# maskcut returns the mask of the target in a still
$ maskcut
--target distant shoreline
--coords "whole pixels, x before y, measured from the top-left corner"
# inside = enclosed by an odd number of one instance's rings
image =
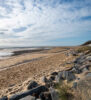
[[[10,56],[15,56],[27,53],[39,52],[45,50],[44,48],[36,48],[38,49],[28,50],[24,50],[14,51],[12,55]]]
[[[44,47],[40,47],[36,48],[38,47],[31,48],[33,47],[27,48],[23,48],[19,47],[21,48],[6,48],[0,49],[0,60],[8,58],[14,56],[21,55],[27,53],[39,52],[50,49],[50,48]]]

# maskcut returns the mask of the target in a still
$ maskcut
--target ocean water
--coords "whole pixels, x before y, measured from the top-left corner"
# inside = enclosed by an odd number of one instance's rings
[[[5,59],[3,58],[10,57],[13,53],[13,52],[9,50],[0,50],[0,59]]]
[[[10,52],[2,52],[1,50],[0,55],[0,57],[3,57],[12,55],[12,53]]]
[[[31,48],[6,48],[0,49],[0,59],[4,59],[11,56],[11,54],[12,56],[14,51],[25,50],[32,50],[37,49],[39,48],[35,48],[29,47]]]

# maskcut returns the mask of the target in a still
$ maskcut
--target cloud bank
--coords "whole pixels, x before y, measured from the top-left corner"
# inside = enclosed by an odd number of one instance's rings
[[[67,41],[67,39],[77,38],[81,39],[78,41],[81,42],[80,40],[82,39],[81,37],[85,36],[86,34],[87,38],[91,35],[91,0],[0,0],[0,46],[33,46],[52,45],[74,45],[72,44],[76,45],[78,40],[75,42],[72,43]]]

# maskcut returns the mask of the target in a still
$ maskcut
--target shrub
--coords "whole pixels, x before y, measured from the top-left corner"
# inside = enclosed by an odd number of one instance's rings
[[[72,100],[73,96],[71,92],[70,91],[70,87],[69,86],[64,84],[62,82],[58,84],[56,84],[55,88],[56,88],[59,94],[59,100]]]

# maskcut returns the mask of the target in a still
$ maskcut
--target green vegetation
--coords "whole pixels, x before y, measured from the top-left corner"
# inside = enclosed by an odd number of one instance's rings
[[[91,44],[91,40],[88,41],[81,45],[85,46]]]
[[[88,51],[87,52],[87,53],[91,53],[91,46],[82,46],[77,50],[78,52],[79,53]]]
[[[70,87],[69,86],[64,84],[65,83],[60,82],[60,83],[55,85],[56,90],[57,89],[59,96],[59,100],[72,100],[73,96],[71,92],[70,91]]]

